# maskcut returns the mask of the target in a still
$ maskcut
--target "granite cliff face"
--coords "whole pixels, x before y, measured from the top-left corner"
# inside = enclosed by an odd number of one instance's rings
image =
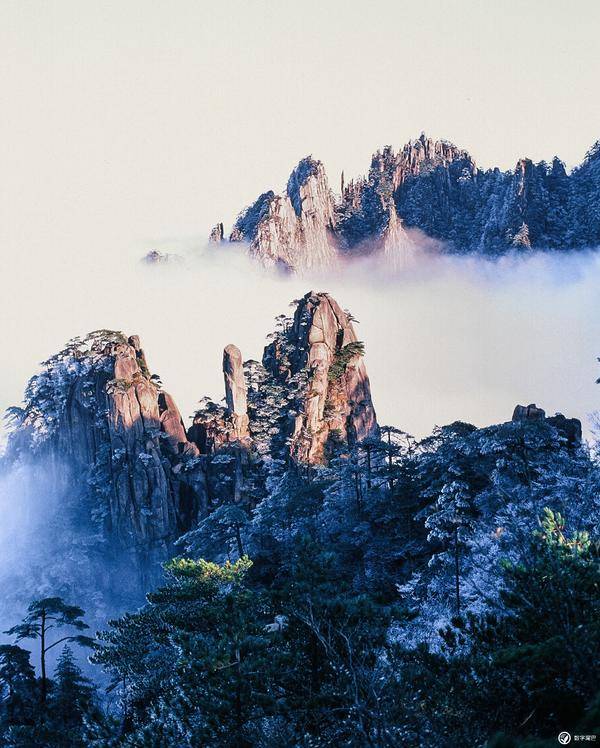
[[[245,438],[248,434],[247,391],[243,367],[242,355],[239,349],[231,343],[224,349],[223,358],[223,369],[225,384],[225,395],[228,412],[232,420],[235,439]]]
[[[297,302],[293,319],[282,316],[278,319],[278,327],[264,351],[262,362],[249,361],[242,365],[242,353],[232,344],[225,348],[223,358],[226,406],[206,400],[194,417],[188,436],[203,454],[213,455],[226,448],[260,457],[264,464],[284,466],[292,464],[318,465],[326,463],[335,449],[347,448],[379,433],[370,390],[370,385],[363,359],[364,346],[357,338],[350,316],[329,294],[309,292]]]
[[[334,443],[351,445],[379,433],[370,390],[370,385],[363,359],[363,345],[358,340],[349,316],[332,297],[325,293],[309,292],[298,302],[291,326],[285,332],[282,340],[275,339],[265,350],[262,363],[276,381],[284,384],[302,373],[306,373],[306,382],[299,396],[300,406],[290,431],[290,455],[296,461],[311,464],[319,464],[327,461],[328,448],[334,447]]]
[[[116,551],[123,549],[134,551],[141,561],[164,558],[177,537],[194,522],[205,503],[204,482],[201,472],[192,469],[199,453],[195,445],[188,441],[180,413],[172,397],[161,389],[156,377],[151,377],[138,336],[126,337],[119,333],[100,331],[83,340],[75,340],[63,351],[45,363],[44,370],[30,381],[18,428],[9,442],[8,458],[34,460],[42,457],[56,465],[56,480],[73,487],[90,510],[104,537]]]
[[[202,454],[210,455],[215,453],[224,446],[246,439],[249,435],[249,423],[247,405],[247,385],[245,379],[241,352],[235,345],[229,344],[224,349],[222,362],[225,390],[225,407],[205,398],[205,406],[197,411],[188,433],[189,438]]]
[[[439,248],[452,253],[475,253],[491,256],[532,249],[576,249],[600,244],[600,143],[591,148],[583,164],[567,174],[564,164],[555,156],[551,164],[521,158],[513,171],[479,168],[468,152],[444,140],[435,141],[422,135],[396,152],[388,146],[373,155],[367,176],[345,183],[342,174],[340,195],[333,198],[322,163],[309,157],[302,160],[291,175],[283,195],[268,190],[238,217],[228,241],[249,243],[251,255],[267,266],[275,266],[297,272],[326,267],[345,259],[383,252],[386,264],[400,268],[409,263],[422,243],[422,235],[440,243]],[[213,230],[210,239],[220,241],[224,233]],[[409,229],[419,229],[418,236]]]
[[[302,160],[290,176],[285,195],[276,195],[272,192],[265,193],[238,218],[230,237],[230,241],[247,241],[250,245],[250,253],[268,267],[277,267],[285,270],[300,271],[316,267],[325,267],[331,264],[336,257],[337,247],[334,231],[335,227],[335,216],[333,199],[322,164],[309,157]]]

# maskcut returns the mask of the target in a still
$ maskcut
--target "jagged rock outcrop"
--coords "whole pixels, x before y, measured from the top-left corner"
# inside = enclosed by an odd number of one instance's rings
[[[351,318],[329,294],[309,292],[297,302],[293,320],[282,315],[278,319],[279,329],[269,337],[273,339],[265,348],[261,364],[253,360],[242,365],[241,351],[232,345],[226,346],[223,357],[226,407],[207,399],[195,415],[188,436],[202,454],[213,456],[226,450],[238,460],[238,452],[248,465],[259,458],[278,470],[290,462],[314,465],[327,463],[334,453],[378,434],[378,427],[363,356],[364,346],[357,338]]]
[[[370,390],[370,385],[363,359],[363,346],[358,340],[350,317],[329,294],[309,292],[298,302],[291,327],[284,335],[285,340],[275,340],[265,350],[263,364],[276,380],[282,383],[288,382],[302,371],[306,372],[307,382],[300,394],[300,407],[290,432],[290,454],[295,461],[311,464],[327,462],[328,450],[336,443],[354,444],[378,433],[378,427]]]
[[[550,164],[519,158],[514,171],[480,170],[468,152],[446,141],[429,139],[423,134],[396,152],[389,145],[373,154],[368,176],[345,182],[342,176],[340,198],[333,200],[321,162],[304,158],[291,175],[284,195],[266,192],[238,218],[229,240],[249,242],[251,254],[267,265],[298,271],[328,266],[340,259],[382,252],[385,263],[402,267],[414,256],[422,241],[409,230],[415,228],[438,243],[437,248],[456,253],[470,252],[495,256],[506,252],[536,249],[563,249],[596,246],[600,241],[600,144],[593,146],[582,165],[568,174],[563,164],[556,156]]]
[[[202,406],[195,414],[188,435],[204,458],[208,504],[214,507],[225,503],[244,504],[247,510],[253,507],[264,495],[264,487],[260,487],[262,479],[263,460],[250,433],[248,409],[248,389],[241,352],[234,344],[225,346],[222,362],[225,390],[225,407],[204,397]]]
[[[334,261],[337,253],[334,203],[322,163],[309,157],[302,160],[289,177],[285,195],[276,195],[272,192],[265,193],[238,218],[230,237],[232,241],[247,241],[250,245],[250,253],[268,267],[279,267],[286,270],[301,271],[316,267],[326,267]]]
[[[209,242],[214,243],[219,243],[224,241],[224,226],[222,222],[218,222],[213,228],[210,233],[209,238]]]
[[[338,232],[345,256],[361,256],[377,254],[382,256],[386,266],[391,270],[398,270],[408,267],[415,259],[417,248],[415,243],[406,231],[400,218],[388,182],[380,182],[380,177],[371,175],[368,180],[360,180],[347,186],[344,194],[345,200],[338,208]]]
[[[203,474],[194,468],[199,453],[195,445],[188,440],[179,411],[172,397],[162,389],[151,374],[137,335],[126,338],[119,333],[99,331],[83,341],[76,339],[66,349],[46,363],[42,372],[30,381],[19,425],[9,444],[8,458],[29,460],[44,456],[60,467],[60,481],[81,494],[82,505],[88,505],[95,519],[101,518],[101,531],[112,548],[136,551],[141,564],[167,558],[175,539],[194,522],[205,504]]]
[[[194,416],[192,425],[188,432],[188,437],[202,454],[210,455],[237,441],[244,440],[249,436],[249,423],[247,397],[247,386],[245,378],[241,351],[234,345],[230,343],[223,351],[222,367],[224,378],[226,408],[207,399],[204,407],[198,410]]]
[[[580,420],[575,418],[567,418],[562,414],[558,413],[551,417],[546,417],[545,411],[533,404],[527,406],[517,405],[514,410],[512,418],[512,422],[544,422],[556,428],[562,435],[570,446],[576,446],[581,444],[582,436],[582,426]]]
[[[371,163],[371,173],[378,173],[391,181],[392,190],[397,190],[408,177],[417,175],[426,170],[430,170],[440,167],[447,167],[452,163],[458,161],[467,162],[472,172],[476,171],[475,164],[467,152],[444,140],[435,141],[422,133],[418,139],[411,141],[395,154],[390,145],[373,155]]]

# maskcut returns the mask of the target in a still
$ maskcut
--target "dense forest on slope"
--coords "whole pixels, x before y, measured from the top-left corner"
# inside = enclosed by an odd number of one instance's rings
[[[549,417],[535,405],[517,406],[510,421],[482,428],[455,421],[421,440],[377,420],[364,360],[365,344],[357,338],[351,314],[327,294],[311,292],[294,302],[294,317],[280,316],[261,361],[245,361],[233,344],[224,350],[225,403],[203,400],[187,432],[174,401],[151,370],[138,338],[104,330],[72,342],[29,381],[23,406],[10,411],[15,423],[2,466],[3,473],[32,474],[58,503],[42,534],[9,577],[14,599],[4,601],[3,616],[11,641],[0,646],[0,744],[11,746],[485,746],[496,748],[555,745],[559,731],[593,735],[600,731],[600,566],[600,474],[596,450],[582,441],[580,421],[559,414]],[[95,669],[84,674],[80,653],[89,657]],[[108,610],[127,611],[106,620]],[[53,669],[49,659],[62,649]]]

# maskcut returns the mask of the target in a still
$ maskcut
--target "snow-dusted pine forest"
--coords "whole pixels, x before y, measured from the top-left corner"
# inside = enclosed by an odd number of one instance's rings
[[[175,401],[152,370],[139,338],[104,329],[71,341],[28,382],[22,407],[11,408],[12,429],[0,470],[23,506],[39,518],[2,573],[2,622],[8,634],[0,648],[0,741],[7,746],[282,746],[437,746],[481,745],[496,748],[554,745],[559,730],[591,733],[599,726],[600,584],[600,468],[595,446],[582,439],[581,423],[568,415],[550,415],[534,404],[518,404],[502,423],[479,428],[458,420],[418,440],[395,425],[378,422],[364,355],[369,343],[358,339],[353,316],[328,294],[311,292],[293,302],[293,316],[279,315],[261,361],[245,360],[234,344],[223,350],[224,402],[203,399],[187,431]]]

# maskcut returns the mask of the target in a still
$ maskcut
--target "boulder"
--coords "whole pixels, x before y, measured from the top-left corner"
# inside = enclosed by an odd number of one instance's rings
[[[545,418],[545,411],[534,404],[530,404],[527,406],[517,405],[513,412],[512,421],[543,421]]]
[[[577,446],[581,444],[582,438],[582,426],[580,420],[575,418],[566,418],[563,414],[558,413],[551,417],[546,417],[545,411],[533,404],[527,406],[517,405],[514,410],[512,418],[512,422],[545,422],[558,430],[566,440],[569,446]]]
[[[582,438],[582,425],[580,420],[575,418],[566,418],[563,414],[557,413],[556,415],[546,419],[548,423],[555,427],[559,431],[563,434],[570,446],[576,446],[581,444]]]

